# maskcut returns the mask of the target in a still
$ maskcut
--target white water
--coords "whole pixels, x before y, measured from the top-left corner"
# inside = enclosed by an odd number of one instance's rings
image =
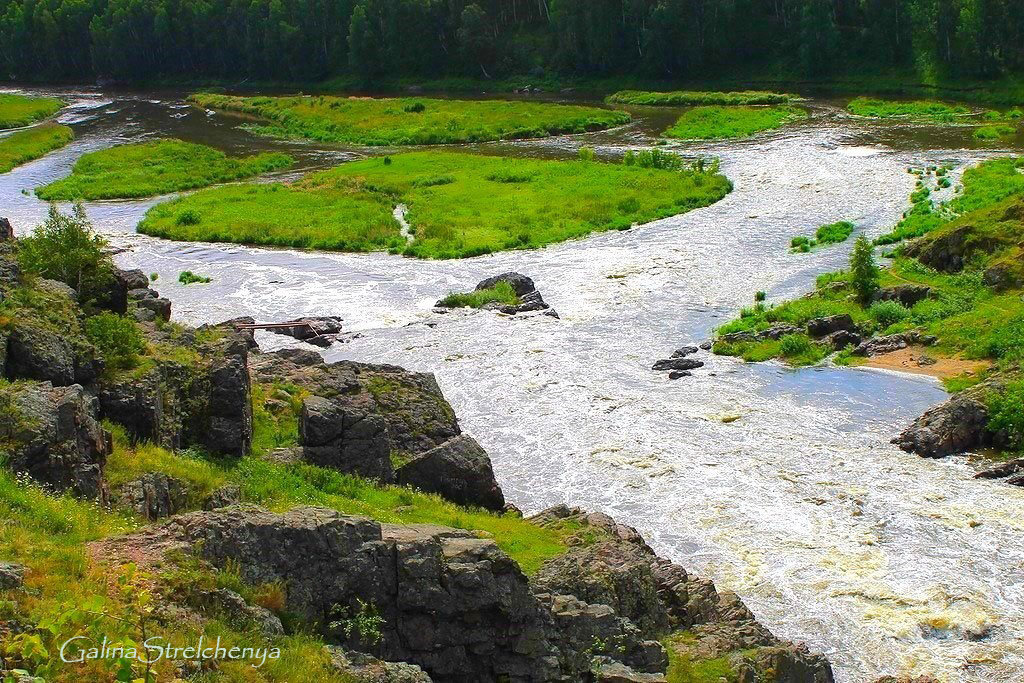
[[[931,379],[864,370],[826,369],[791,370],[702,355],[708,366],[675,383],[649,365],[682,344],[702,340],[762,288],[776,299],[808,290],[816,273],[842,265],[849,245],[805,255],[788,254],[789,238],[834,220],[852,219],[874,236],[895,223],[914,184],[906,165],[944,159],[967,163],[977,151],[932,151],[903,140],[894,151],[892,133],[841,119],[824,107],[810,123],[745,143],[702,147],[722,157],[722,170],[735,182],[735,192],[714,206],[622,233],[606,234],[545,249],[452,262],[422,262],[384,255],[335,255],[163,242],[129,232],[149,202],[97,203],[88,207],[97,225],[130,250],[119,257],[124,265],[162,274],[156,286],[174,301],[176,319],[199,323],[247,314],[269,322],[307,314],[340,315],[364,336],[329,350],[328,358],[392,363],[435,373],[465,428],[488,449],[508,498],[529,512],[560,501],[609,512],[642,530],[658,551],[743,596],[759,618],[782,637],[805,641],[830,658],[842,683],[862,683],[885,673],[930,673],[952,681],[1020,681],[1024,676],[1024,551],[1022,547],[1024,490],[974,479],[962,459],[931,461],[901,453],[887,442],[904,424],[945,395]],[[489,312],[433,314],[432,303],[449,291],[471,288],[479,278],[508,270],[528,273],[561,318],[510,319]],[[76,155],[117,135],[135,136],[153,125],[137,119],[112,124],[64,151],[0,177],[7,212],[21,231],[39,219],[46,208],[15,190],[63,174]],[[647,141],[640,131],[589,136],[601,150]],[[187,268],[215,278],[211,285],[179,286],[175,274]],[[563,139],[511,147],[544,152],[579,143]],[[964,631],[992,628],[985,640],[969,641]],[[267,348],[284,341],[267,335]]]

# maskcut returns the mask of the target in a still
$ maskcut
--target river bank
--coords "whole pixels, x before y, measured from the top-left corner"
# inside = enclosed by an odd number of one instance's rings
[[[966,463],[925,461],[887,444],[894,431],[946,396],[931,379],[833,368],[797,371],[713,358],[698,376],[672,382],[649,366],[681,345],[705,339],[761,289],[778,298],[801,295],[819,272],[842,267],[849,244],[793,256],[789,239],[825,223],[851,219],[874,237],[896,224],[915,183],[905,167],[948,161],[960,168],[1000,149],[976,144],[958,130],[852,120],[827,99],[810,103],[813,116],[806,122],[739,142],[669,145],[686,154],[718,155],[736,190],[716,205],[625,232],[609,233],[529,252],[504,253],[460,262],[416,262],[383,254],[351,255],[166,242],[135,234],[134,226],[153,202],[88,202],[87,212],[121,250],[120,264],[162,274],[159,289],[174,302],[176,319],[199,324],[246,313],[264,320],[287,320],[304,315],[341,315],[348,331],[364,335],[329,350],[327,358],[397,363],[411,369],[436,371],[439,384],[465,425],[490,452],[506,496],[529,513],[562,502],[608,512],[641,530],[659,552],[741,593],[759,618],[788,638],[806,640],[833,660],[839,681],[859,683],[904,669],[941,675],[952,681],[1014,680],[1022,669],[1020,600],[1004,588],[1020,581],[1020,493],[993,495],[991,483],[973,481]],[[0,189],[17,230],[22,232],[45,216],[46,204],[19,192],[65,175],[79,154],[125,136],[164,135],[211,143],[237,154],[267,149],[288,152],[306,169],[335,164],[360,152],[340,147],[298,145],[252,137],[223,119],[177,109],[184,95],[92,93],[64,115],[78,119],[79,142],[0,177]],[[527,273],[561,317],[515,320],[484,313],[436,316],[432,305],[450,291],[462,291],[485,277],[507,271]],[[573,156],[582,142],[611,157],[646,145],[675,118],[672,112],[663,120],[641,120],[623,130],[543,141],[480,145],[472,151],[540,157]],[[211,284],[180,286],[174,276],[185,269],[213,277]],[[954,634],[993,623],[988,639],[975,642]],[[260,341],[271,350],[290,340],[268,336]]]

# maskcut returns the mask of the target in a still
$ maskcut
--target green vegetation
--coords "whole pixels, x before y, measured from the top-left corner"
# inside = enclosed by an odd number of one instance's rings
[[[610,103],[632,105],[659,106],[679,106],[712,105],[730,106],[743,105],[765,105],[786,104],[800,100],[798,96],[790,94],[759,91],[716,92],[712,91],[683,91],[661,92],[624,90],[614,93],[605,99]]]
[[[77,291],[79,302],[84,306],[106,294],[112,279],[112,266],[109,256],[106,252],[107,242],[94,232],[82,206],[76,203],[71,215],[61,214],[55,206],[51,206],[47,221],[35,229],[32,235],[22,238],[18,242],[17,258],[21,267],[26,273],[63,282]]]
[[[0,139],[0,173],[5,173],[20,165],[42,157],[49,153],[66,145],[73,140],[74,136],[72,129],[66,126],[53,123],[47,123],[24,130],[15,132]]]
[[[85,154],[74,165],[70,176],[36,188],[36,196],[47,201],[116,199],[146,197],[199,188],[215,184],[249,178],[273,170],[284,168],[294,163],[292,158],[284,154],[268,153],[245,158],[232,158],[208,146],[175,140],[160,140],[135,144],[121,145]]]
[[[313,174],[293,184],[236,185],[207,190],[153,207],[139,225],[139,232],[179,240],[222,241],[350,251],[390,250],[421,258],[461,258],[507,249],[534,248],[608,229],[623,229],[711,204],[730,192],[731,186],[714,164],[676,171],[597,162],[514,159],[430,151],[346,163],[328,171]],[[408,245],[391,213],[398,202],[408,206],[406,217],[415,231],[415,240]]]
[[[244,114],[266,120],[248,127],[254,131],[265,135],[367,145],[424,145],[543,137],[551,135],[599,130],[630,122],[630,116],[624,112],[590,107],[497,100],[463,100],[367,98],[318,96],[314,97],[237,97],[200,93],[190,97],[190,101],[201,107]]]
[[[855,225],[847,221],[840,221],[834,223],[823,225],[818,228],[814,238],[803,236],[794,237],[791,241],[791,251],[807,253],[816,246],[840,243],[848,239],[855,229]]]
[[[988,402],[989,416],[988,430],[994,433],[1003,433],[1009,436],[1009,447],[1016,451],[1024,453],[1024,379],[1019,379],[1010,382],[1003,392],[990,394]]]
[[[138,364],[139,356],[145,349],[144,338],[133,320],[113,313],[105,312],[85,319],[85,334],[87,339],[100,350],[107,368],[115,370],[130,369]]]
[[[863,305],[867,305],[878,288],[880,280],[880,271],[875,261],[871,243],[862,235],[856,242],[850,259],[850,283],[859,300]]]
[[[850,112],[858,116],[877,118],[904,118],[946,123],[962,120],[971,113],[969,109],[960,105],[954,105],[933,101],[905,101],[883,100],[864,97],[859,97],[850,102],[847,107]]]
[[[1024,168],[1024,158],[1001,158],[987,161],[967,170],[962,177],[963,190],[951,200],[937,207],[932,202],[930,189],[922,182],[911,196],[912,207],[894,229],[876,240],[877,244],[890,244],[924,235],[946,224],[956,216],[993,206],[1007,198],[1024,192],[1024,176],[1019,169]],[[945,179],[945,168],[935,168],[917,172],[921,178],[933,173],[941,180]]]
[[[519,298],[510,283],[501,281],[491,288],[465,293],[450,293],[437,304],[442,307],[457,308],[467,307],[472,308],[480,308],[489,303],[497,303],[509,305],[516,305],[520,303]]]
[[[178,279],[179,283],[186,285],[197,283],[202,284],[210,283],[212,280],[208,277],[196,274],[189,270],[180,272]]]
[[[1015,135],[1017,131],[1016,127],[1004,124],[991,125],[983,126],[976,129],[973,134],[974,138],[980,140],[998,140]]]
[[[806,111],[797,107],[786,105],[762,107],[738,106],[732,107],[716,106],[696,107],[686,112],[663,134],[668,137],[682,139],[721,139],[746,137],[762,131],[774,129],[807,116]]]
[[[12,128],[26,126],[51,116],[61,109],[64,104],[60,99],[49,97],[41,97],[13,94],[0,94],[0,128]]]

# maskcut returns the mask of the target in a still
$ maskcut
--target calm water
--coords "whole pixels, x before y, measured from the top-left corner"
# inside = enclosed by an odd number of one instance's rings
[[[466,429],[488,449],[508,498],[529,512],[560,501],[607,512],[641,529],[661,553],[741,594],[757,615],[783,637],[806,641],[829,656],[842,683],[860,683],[886,673],[931,673],[952,681],[1020,681],[1024,675],[1024,490],[974,479],[962,458],[934,462],[904,454],[887,443],[894,432],[945,395],[932,379],[874,371],[826,368],[795,370],[710,357],[693,378],[671,382],[649,365],[684,343],[701,341],[762,289],[774,300],[810,289],[815,275],[845,262],[849,244],[803,256],[788,254],[789,239],[833,220],[853,220],[872,236],[888,230],[904,209],[914,181],[906,166],[945,160],[963,166],[1000,150],[974,144],[969,129],[870,123],[846,117],[833,101],[814,101],[808,122],[738,143],[673,146],[686,154],[716,154],[737,189],[714,206],[621,233],[605,234],[544,249],[449,262],[422,262],[384,255],[320,254],[162,241],[134,234],[135,223],[155,201],[95,202],[86,207],[95,224],[121,249],[121,264],[161,274],[157,287],[174,301],[174,317],[195,324],[248,314],[269,322],[307,314],[341,315],[361,336],[328,351],[327,358],[391,363],[434,372]],[[181,92],[107,93],[63,91],[75,102],[61,117],[76,128],[77,141],[63,150],[0,177],[4,212],[22,233],[43,218],[47,207],[22,191],[64,175],[82,152],[126,141],[173,135],[238,153],[272,148],[289,150],[303,170],[328,166],[367,153],[363,150],[268,141],[236,129],[237,120],[184,107]],[[433,314],[432,303],[450,290],[471,288],[482,277],[508,270],[529,274],[562,318],[507,319],[488,312]],[[585,143],[608,157],[645,145],[678,114],[636,110],[639,122],[616,131],[539,141],[476,146],[483,152],[562,157]],[[176,274],[187,268],[214,278],[210,285],[180,286]],[[281,344],[285,338],[265,335],[265,348]]]

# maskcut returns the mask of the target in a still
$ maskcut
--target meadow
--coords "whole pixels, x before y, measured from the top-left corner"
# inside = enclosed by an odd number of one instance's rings
[[[140,232],[166,238],[191,241],[223,241],[345,251],[387,250],[421,258],[461,258],[509,249],[534,248],[606,230],[620,230],[711,204],[731,191],[731,183],[714,168],[674,170],[582,160],[558,161],[491,157],[452,152],[429,151],[360,160],[307,176],[293,184],[243,184],[207,190],[152,207],[138,227]],[[405,204],[415,240],[407,244],[391,214],[397,203]]]
[[[800,97],[792,94],[763,91],[732,91],[728,92],[712,91],[677,91],[665,92],[630,90],[621,90],[607,97],[606,102],[616,104],[655,106],[684,106],[707,105],[733,106],[742,105],[767,105],[786,104],[799,101]]]
[[[168,139],[134,144],[120,145],[84,154],[73,166],[71,175],[37,188],[35,192],[39,198],[48,201],[94,200],[148,197],[204,187],[215,184],[251,178],[266,172],[291,166],[292,157],[277,153],[266,153],[244,158],[229,157],[219,150],[203,145]]]
[[[762,107],[746,106],[706,106],[696,107],[682,114],[675,124],[663,133],[668,138],[706,140],[740,138],[749,136],[759,132],[778,128],[788,123],[807,117],[807,112],[800,108],[788,105]]]
[[[68,126],[52,123],[46,123],[25,130],[17,131],[0,139],[0,173],[5,173],[20,165],[42,157],[49,153],[66,145],[74,139],[74,133]]]
[[[0,94],[0,128],[12,128],[26,126],[51,116],[61,109],[64,104],[60,99],[51,97],[41,97],[13,94]]]
[[[632,118],[625,112],[594,107],[532,102],[497,100],[454,100],[419,98],[388,98],[309,96],[273,97],[237,97],[217,94],[197,93],[188,98],[191,103],[208,109],[247,115],[261,120],[245,126],[256,133],[277,137],[310,139],[321,142],[346,143],[373,146],[442,144],[532,138],[600,130],[628,123]]]

